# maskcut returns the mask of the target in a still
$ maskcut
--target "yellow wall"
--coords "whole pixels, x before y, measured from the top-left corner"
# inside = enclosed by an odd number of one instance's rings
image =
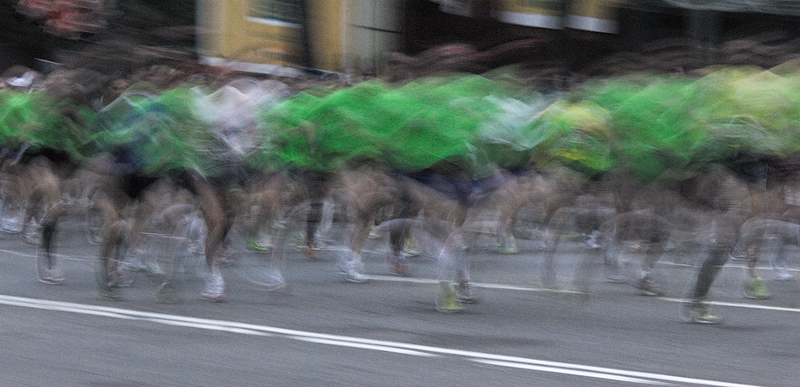
[[[309,14],[311,22],[309,23],[312,58],[315,68],[339,72],[343,71],[342,56],[342,14],[344,11],[344,0],[309,0]]]
[[[531,14],[540,14],[556,16],[561,16],[564,5],[564,0],[504,0],[498,4],[501,9],[505,11],[516,12]]]
[[[287,23],[275,23],[248,17],[248,0],[198,0],[198,23],[204,31],[200,40],[199,47],[201,54],[207,57],[218,58],[242,62],[286,66],[300,66],[302,51],[302,33],[301,26]],[[312,67],[332,71],[341,71],[341,22],[342,0],[308,0],[309,28],[309,37],[312,54]]]

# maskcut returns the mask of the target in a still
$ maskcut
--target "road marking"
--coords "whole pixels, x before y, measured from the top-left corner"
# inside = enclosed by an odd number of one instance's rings
[[[54,253],[53,256],[60,259],[75,261],[92,261],[98,257],[95,255],[84,255],[68,254],[64,254]],[[17,251],[11,250],[0,249],[0,253],[3,253],[20,257],[25,258],[35,258],[38,256],[35,254],[30,254]]]
[[[601,367],[567,364],[569,363],[564,363],[498,355],[491,359],[471,359],[486,364],[491,364],[516,368],[527,368],[535,366],[540,367],[556,367],[560,369],[569,369],[575,372],[585,372],[600,373],[607,376],[612,375],[637,379],[642,378],[653,379],[647,381],[651,384],[662,384],[680,383],[724,387],[757,387],[752,385],[707,380],[644,372],[620,370]],[[661,383],[663,382],[672,382],[670,383]]]
[[[240,328],[222,326],[218,326],[210,324],[197,323],[182,321],[177,321],[154,318],[140,318],[143,320],[169,325],[187,327],[202,329],[222,331],[234,333],[263,336],[274,336],[272,334],[258,331]]]
[[[471,359],[474,361],[480,363],[506,367],[548,372],[584,376],[595,378],[634,383],[660,385],[669,385],[669,383],[660,382],[643,379],[635,378],[592,372],[580,371],[533,365],[489,360],[477,359]]]
[[[800,309],[796,308],[779,307],[775,306],[753,304],[741,303],[724,302],[716,301],[707,301],[706,303],[710,305],[731,307],[747,309],[755,309],[784,312],[800,313]],[[673,298],[659,297],[659,299],[670,302],[685,303],[692,302],[688,299],[679,299]]]
[[[410,350],[388,346],[365,344],[355,342],[325,339],[305,337],[292,337],[295,339],[308,342],[348,347],[365,349],[382,351],[401,354],[418,356],[433,357],[440,356],[430,353]]]
[[[546,292],[568,294],[590,294],[588,293],[566,289],[555,289],[532,287],[528,287],[489,283],[472,283],[473,288],[534,292]],[[800,308],[793,308],[754,304],[713,301],[708,301],[709,306],[710,305],[749,309],[757,309],[781,312],[800,313]],[[439,280],[431,279],[370,275],[366,278],[376,281],[395,282],[400,282],[422,284],[438,284]],[[692,300],[666,297],[657,297],[657,299],[670,302],[683,303],[689,302]]]
[[[566,289],[554,289],[534,287],[528,287],[489,283],[472,283],[473,288],[534,292],[542,293],[546,292],[566,294],[590,294],[588,293]],[[708,305],[722,306],[749,309],[757,309],[783,312],[800,313],[800,308],[792,308],[743,303],[708,301]],[[388,276],[383,276],[369,275],[368,278],[375,281],[396,282],[401,282],[421,284],[438,284],[440,281],[433,279],[428,279]],[[657,297],[657,299],[670,302],[686,303],[691,300],[663,297]]]
[[[757,387],[748,385],[651,373],[592,366],[510,356],[421,345],[310,332],[291,329],[229,321],[198,318],[101,306],[0,295],[0,304],[22,307],[66,312],[121,319],[146,321],[168,325],[252,335],[282,337],[316,343],[418,356],[454,356],[481,363],[544,372],[548,372],[645,384],[658,384],[681,383],[697,385],[727,387]]]
[[[583,292],[573,290],[563,289],[536,288],[511,285],[488,283],[470,283],[473,287],[478,288],[519,291],[536,292],[546,292],[570,294],[583,294]],[[437,284],[441,281],[435,279],[415,278],[392,276],[368,275],[366,277],[371,280],[389,282],[400,282],[422,284]]]

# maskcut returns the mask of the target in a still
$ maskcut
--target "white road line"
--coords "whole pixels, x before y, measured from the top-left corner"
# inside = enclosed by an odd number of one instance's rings
[[[51,304],[20,301],[16,300],[26,300],[26,299],[15,297],[10,297],[5,300],[6,296],[0,296],[0,303],[7,304],[5,305],[19,306],[30,308],[48,310],[60,311],[87,314],[108,317],[123,319],[135,319],[137,318],[118,313],[93,310],[85,310],[79,311],[75,308],[70,306],[60,306]]]
[[[722,302],[716,301],[708,301],[707,303],[710,305],[722,306],[739,308],[748,309],[756,309],[774,311],[783,312],[800,313],[800,308],[792,308],[764,305],[741,303]],[[674,298],[658,297],[662,300],[671,302],[686,303],[692,301],[687,299],[678,299]]]
[[[152,318],[143,318],[140,320],[144,320],[169,325],[187,327],[202,329],[222,331],[234,333],[263,336],[275,336],[268,333],[246,329],[212,325],[209,324],[195,323],[180,321],[168,320]]]
[[[95,255],[86,255],[64,254],[54,253],[52,255],[58,258],[66,260],[77,261],[90,261],[95,259],[98,257]],[[0,249],[0,253],[3,253],[25,258],[35,258],[38,256],[35,254],[30,254],[17,251],[11,250]]]
[[[622,376],[605,374],[594,372],[590,372],[556,368],[509,362],[475,359],[471,359],[474,361],[480,363],[506,367],[556,373],[590,377],[595,378],[634,383],[658,385],[669,385],[669,383],[660,382],[643,379],[626,377]]]
[[[519,291],[536,292],[547,292],[573,294],[582,294],[582,292],[571,290],[527,287],[511,285],[488,283],[470,283],[473,287],[478,288]],[[371,280],[389,282],[401,282],[423,284],[438,284],[439,280],[434,279],[416,278],[393,276],[367,275],[366,277]]]
[[[28,254],[12,250],[10,250],[0,249],[0,252],[13,255],[24,257],[34,257],[35,259],[36,255],[34,254]]]
[[[757,387],[753,385],[749,385],[708,380],[652,373],[635,371],[620,370],[608,368],[591,366],[577,365],[566,363],[539,360],[508,356],[498,355],[487,361],[491,361],[496,365],[500,365],[517,368],[526,368],[526,366],[556,367],[562,369],[568,369],[577,371],[594,372],[605,374],[609,374],[634,378],[644,378],[666,382],[712,386],[727,387]],[[489,364],[485,359],[471,359],[474,361],[480,361]]]
[[[545,292],[569,294],[584,294],[583,292],[565,289],[554,289],[531,287],[527,287],[501,284],[487,283],[472,283],[473,288],[533,292],[541,293]],[[780,312],[800,313],[800,308],[793,308],[743,303],[722,302],[716,301],[708,301],[709,306],[710,305],[749,309],[756,309]],[[369,275],[368,278],[375,281],[396,282],[400,282],[422,284],[438,284],[440,281],[433,279],[428,279],[388,276],[383,276]],[[670,302],[686,303],[691,300],[665,297],[658,297],[657,299]]]
[[[363,344],[354,342],[315,338],[303,337],[292,337],[295,339],[308,342],[357,348],[382,351],[408,355],[431,357],[440,356],[434,354],[423,352],[403,349],[399,348],[375,345]]]
[[[265,336],[279,336],[308,342],[419,356],[438,356],[447,355],[460,357],[481,363],[546,372],[553,372],[588,377],[649,384],[665,384],[661,382],[685,383],[697,385],[728,387],[755,387],[747,385],[643,372],[624,370],[510,356],[421,345],[319,333],[229,321],[207,319],[140,311],[119,308],[0,295],[0,304],[23,307],[66,312],[130,320],[139,320],[169,325],[228,332],[232,333]]]

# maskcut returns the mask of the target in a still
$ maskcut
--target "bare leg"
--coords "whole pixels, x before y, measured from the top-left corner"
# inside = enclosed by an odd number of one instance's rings
[[[225,287],[219,265],[218,257],[221,253],[224,241],[232,224],[231,216],[227,210],[227,202],[225,197],[199,176],[192,176],[194,188],[198,196],[199,204],[207,226],[207,236],[205,250],[205,261],[208,272],[204,285],[204,289],[201,295],[204,298],[212,300],[222,300],[225,296]]]
[[[62,283],[64,278],[55,256],[53,243],[56,236],[56,227],[63,210],[61,203],[62,182],[52,171],[48,166],[32,166],[31,174],[36,183],[25,210],[23,221],[23,239],[28,235],[30,224],[35,212],[42,212],[41,227],[41,236],[39,240],[39,250],[37,254],[37,273],[40,281],[50,284]]]
[[[119,298],[114,280],[118,268],[119,262],[116,252],[119,250],[124,242],[124,234],[125,228],[120,217],[122,206],[119,202],[119,197],[117,201],[106,193],[95,195],[94,201],[103,218],[103,226],[101,234],[101,240],[97,263],[95,270],[95,278],[98,291],[103,298],[115,299]]]

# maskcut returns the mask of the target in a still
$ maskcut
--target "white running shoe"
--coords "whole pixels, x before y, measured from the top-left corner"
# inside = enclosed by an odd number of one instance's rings
[[[357,283],[363,283],[368,281],[368,277],[361,273],[361,263],[353,260],[346,260],[342,259],[339,263],[338,268],[342,275],[344,280],[348,282]]]
[[[225,285],[222,276],[218,275],[208,275],[204,280],[204,288],[201,297],[209,300],[216,301],[222,301],[225,297]]]

